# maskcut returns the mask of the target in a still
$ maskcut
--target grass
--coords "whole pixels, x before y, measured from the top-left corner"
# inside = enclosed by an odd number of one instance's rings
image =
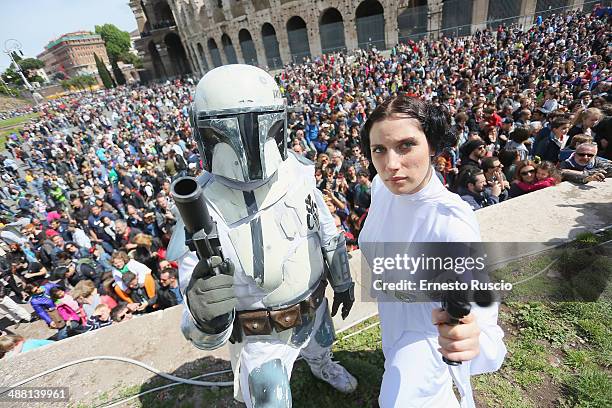
[[[13,127],[24,123],[29,121],[30,119],[35,118],[39,116],[39,114],[34,112],[19,116],[3,120],[0,120],[0,129],[8,127]]]
[[[40,116],[39,113],[30,113],[18,117],[6,119],[0,121],[0,150],[4,150],[6,140],[10,134],[20,131],[25,123],[29,122],[30,119],[36,118]]]
[[[503,280],[514,284],[512,291],[504,300],[509,301],[583,301],[588,302],[602,300],[612,301],[612,262],[610,262],[610,249],[612,245],[608,243],[612,238],[612,232],[608,231],[600,234],[584,233],[579,235],[575,241],[562,247],[552,249],[536,256],[526,257],[497,269],[490,273],[494,280]]]

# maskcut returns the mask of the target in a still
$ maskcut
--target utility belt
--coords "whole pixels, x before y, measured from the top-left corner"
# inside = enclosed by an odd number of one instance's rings
[[[303,321],[302,317],[307,316],[312,317],[325,298],[325,289],[327,285],[327,281],[323,279],[318,286],[308,298],[292,306],[276,310],[268,309],[248,310],[236,312],[232,334],[230,341],[233,343],[242,342],[243,336],[270,335],[274,329],[277,333],[302,325]]]

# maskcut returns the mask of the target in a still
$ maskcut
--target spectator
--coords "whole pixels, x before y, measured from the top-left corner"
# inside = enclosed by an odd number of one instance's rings
[[[577,134],[572,137],[571,142],[566,148],[561,150],[559,154],[559,159],[561,162],[567,160],[575,151],[577,145],[584,143],[593,143],[593,137],[582,134]]]
[[[129,251],[133,249],[137,246],[134,242],[134,238],[143,232],[137,228],[129,227],[125,221],[121,219],[115,220],[115,226],[116,236],[114,242],[116,248],[123,248]]]
[[[370,205],[371,199],[371,183],[368,171],[364,170],[358,171],[357,177],[358,183],[356,184],[352,195],[354,200],[354,209],[357,214],[361,215],[365,213],[367,209]]]
[[[160,285],[158,295],[158,304],[160,309],[163,309],[174,306],[183,302],[183,297],[179,287],[178,276],[178,272],[175,268],[167,267],[161,271],[159,281]]]
[[[93,314],[88,318],[85,326],[88,331],[96,330],[105,327],[110,326],[113,322],[111,316],[111,308],[105,304],[101,303],[96,306]]]
[[[151,274],[146,274],[143,283],[140,283],[138,277],[132,272],[128,271],[122,275],[122,280],[127,289],[125,292],[130,298],[132,302],[138,305],[135,311],[142,312],[149,312],[159,308],[158,301],[159,284],[154,280]]]
[[[563,181],[570,181],[581,184],[585,184],[594,181],[603,181],[607,178],[612,177],[612,162],[601,158],[597,156],[597,144],[593,143],[582,143],[576,147],[576,151],[566,160],[560,164]]]
[[[469,166],[462,169],[458,177],[459,185],[458,193],[464,201],[468,203],[474,211],[485,207],[499,203],[499,196],[502,190],[499,181],[493,182],[491,187],[488,187],[483,171],[478,168]]]
[[[117,323],[129,320],[133,317],[133,311],[128,303],[124,302],[120,302],[116,307],[112,309],[111,316],[112,321]],[[135,305],[137,304],[132,304]]]
[[[463,145],[461,149],[463,156],[461,159],[461,164],[460,171],[466,166],[468,166],[480,168],[480,163],[481,159],[485,157],[487,153],[486,147],[486,143],[479,138],[478,139],[470,140]]]
[[[531,185],[536,181],[535,177],[536,171],[536,165],[533,161],[529,160],[524,160],[519,162],[516,166],[515,174],[511,186],[509,193],[510,199],[524,194],[528,192],[518,187],[518,182],[523,183],[527,185]]]
[[[549,136],[538,144],[535,151],[535,155],[539,156],[541,160],[556,163],[559,161],[559,152],[564,147],[567,142],[566,135],[570,128],[570,120],[562,118],[557,118],[551,122],[550,132]]]
[[[514,185],[523,192],[521,194],[530,192],[557,185],[561,182],[561,176],[555,165],[550,162],[543,162],[538,164],[536,170],[535,179],[530,183],[525,182],[518,178],[513,185]],[[526,178],[531,179],[528,175]]]
[[[508,197],[510,183],[507,181],[503,172],[503,165],[500,160],[496,157],[487,157],[481,160],[481,167],[485,176],[486,181],[488,186],[492,187],[495,183],[499,184],[501,188],[501,192],[498,196],[500,202],[505,201]]]
[[[80,334],[88,330],[81,324],[84,319],[80,314],[80,306],[74,299],[61,288],[56,286],[50,289],[50,296],[54,303],[56,309],[60,316],[65,322],[67,327],[68,335],[69,336]]]
[[[568,137],[567,144],[571,144],[573,137],[578,134],[584,134],[588,136],[592,136],[593,128],[603,117],[601,110],[594,108],[589,108],[581,111],[577,114],[571,127],[567,135]]]
[[[6,335],[0,336],[0,358],[9,357],[21,353],[23,353],[55,342],[51,340],[33,339],[26,339],[20,335],[15,334],[13,335]]]
[[[28,322],[32,319],[29,312],[19,305],[9,297],[5,286],[0,283],[0,312],[2,313],[2,317],[6,316],[14,325],[13,327],[16,329],[20,326],[21,322]]]
[[[507,150],[514,150],[518,152],[519,160],[527,160],[529,153],[529,149],[525,145],[530,136],[530,131],[528,127],[524,126],[516,126],[509,136],[510,140],[506,143],[505,148]]]

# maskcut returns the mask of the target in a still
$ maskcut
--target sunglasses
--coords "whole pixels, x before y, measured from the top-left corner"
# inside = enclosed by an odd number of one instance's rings
[[[584,157],[593,158],[595,155],[594,154],[586,153],[576,153],[577,156]]]
[[[520,174],[523,175],[528,175],[536,172],[535,171],[534,169],[531,170],[521,171]]]

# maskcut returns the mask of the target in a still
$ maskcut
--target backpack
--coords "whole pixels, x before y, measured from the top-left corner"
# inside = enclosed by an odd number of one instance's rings
[[[95,280],[96,276],[101,273],[101,268],[99,264],[90,258],[84,257],[77,260],[76,267],[77,273],[87,279],[91,280]]]

